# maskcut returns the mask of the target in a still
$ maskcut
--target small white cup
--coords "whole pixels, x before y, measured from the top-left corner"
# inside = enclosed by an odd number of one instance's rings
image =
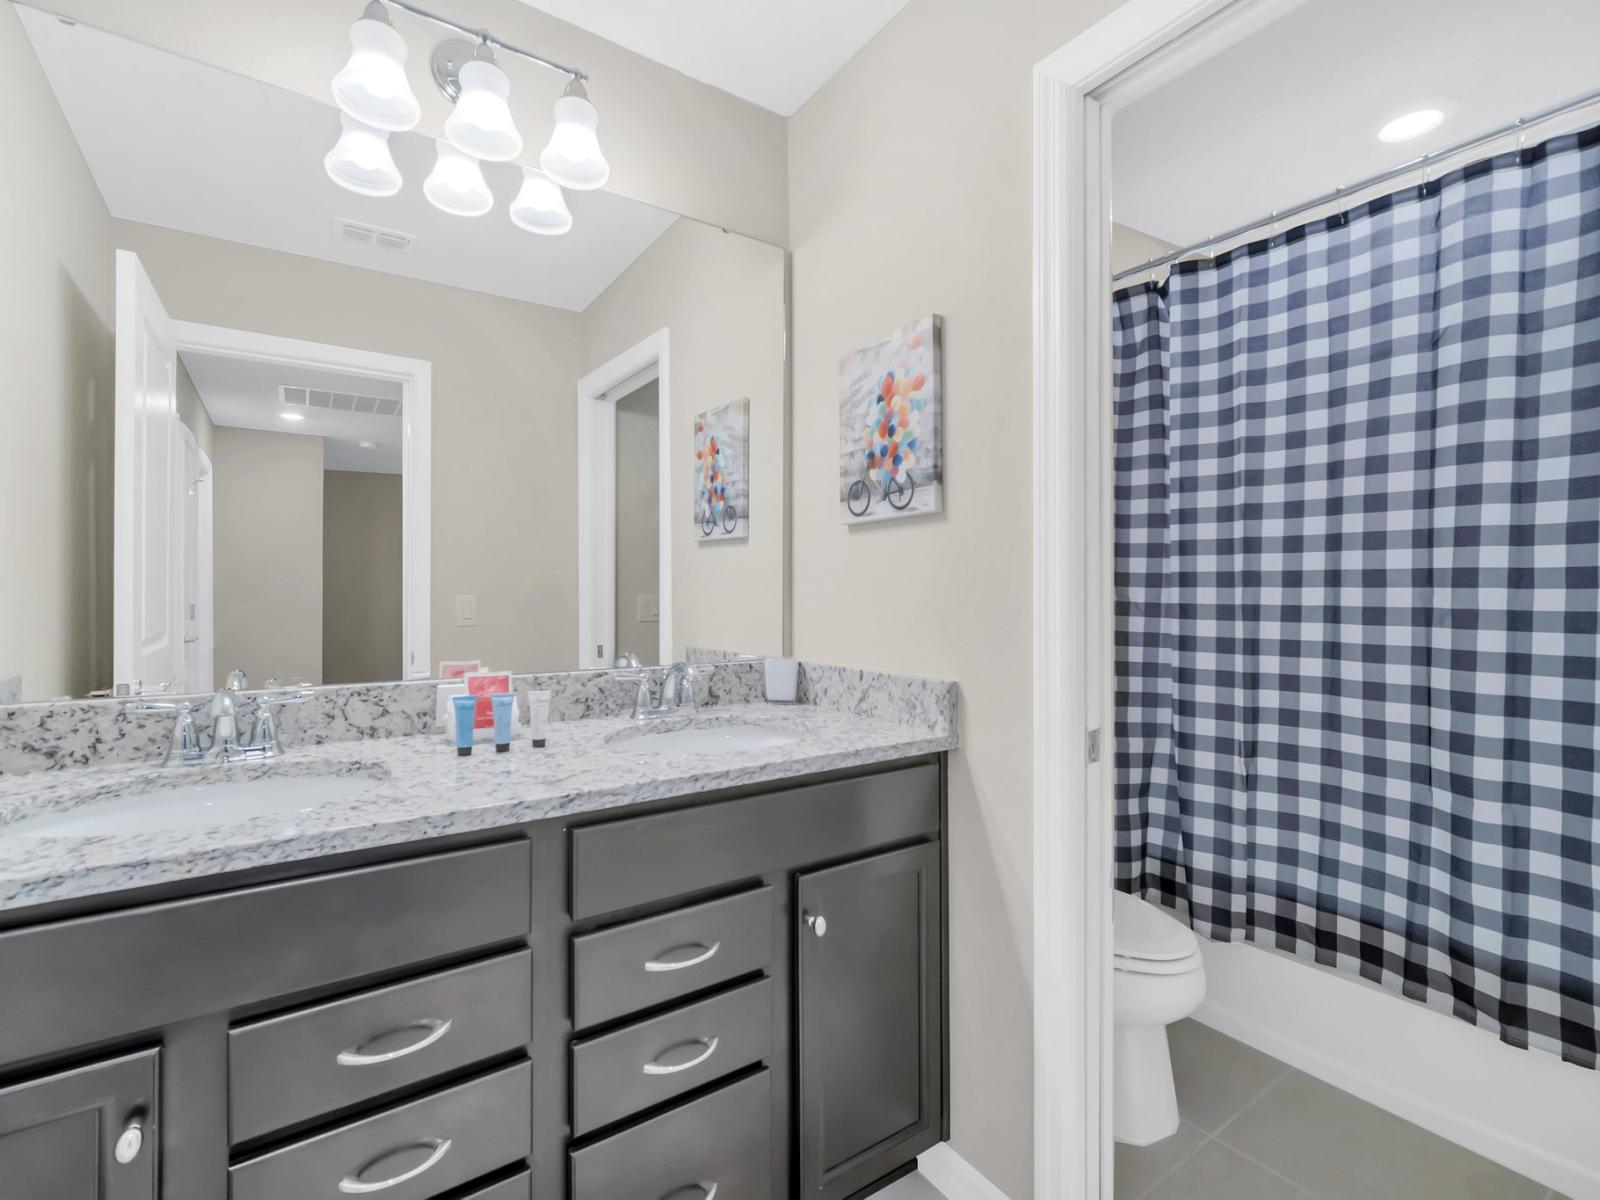
[[[791,658],[766,658],[765,663],[765,690],[766,698],[769,703],[793,703],[797,700],[798,684],[798,660]]]

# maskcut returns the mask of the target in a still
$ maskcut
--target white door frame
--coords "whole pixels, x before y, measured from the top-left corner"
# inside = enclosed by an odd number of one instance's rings
[[[663,665],[673,661],[672,606],[671,410],[668,330],[664,327],[580,379],[577,388],[579,499],[579,669],[612,667],[616,651],[615,572],[616,511],[615,497],[616,435],[616,402],[652,379],[658,380],[659,658]]]
[[[1035,1194],[1055,1200],[1112,1197],[1110,892],[1113,861],[1114,662],[1112,456],[1110,369],[1110,113],[1304,0],[1129,0],[1034,68],[1034,409],[1033,686]],[[1091,730],[1098,734],[1098,757],[1089,754]]]
[[[402,392],[403,626],[403,672],[406,679],[431,678],[431,365],[429,361],[185,321],[173,321],[179,352],[190,351],[316,369],[354,373],[399,383]],[[247,531],[216,530],[217,536],[247,536]]]

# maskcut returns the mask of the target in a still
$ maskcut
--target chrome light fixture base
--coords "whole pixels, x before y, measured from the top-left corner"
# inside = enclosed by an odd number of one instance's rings
[[[460,76],[461,68],[476,56],[479,44],[460,38],[452,38],[439,43],[431,55],[431,72],[434,82],[446,99],[453,104],[459,99],[461,91]]]

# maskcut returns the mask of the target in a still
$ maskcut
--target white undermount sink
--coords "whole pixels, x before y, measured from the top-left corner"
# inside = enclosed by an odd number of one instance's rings
[[[0,836],[49,837],[93,837],[214,827],[269,816],[283,817],[286,827],[307,812],[328,804],[352,799],[374,788],[382,781],[369,774],[285,774],[150,787],[93,799],[0,825]]]
[[[631,753],[667,755],[688,754],[711,754],[780,747],[792,744],[800,739],[797,733],[778,727],[728,722],[709,725],[693,725],[677,729],[645,730],[620,742]]]

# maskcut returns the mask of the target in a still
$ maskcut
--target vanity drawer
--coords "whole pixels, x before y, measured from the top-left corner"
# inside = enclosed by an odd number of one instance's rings
[[[575,921],[754,878],[776,870],[863,852],[881,845],[938,835],[940,818],[939,769],[933,763],[880,773],[576,828],[571,834],[571,911]]]
[[[582,1029],[682,997],[770,966],[773,955],[774,891],[769,885],[753,891],[573,938],[574,1028]]]
[[[764,979],[572,1046],[573,1133],[580,1136],[768,1059],[772,1044],[772,982]]]
[[[532,1200],[532,1188],[531,1175],[525,1171],[513,1177],[479,1190],[470,1191],[460,1200]]]
[[[572,1200],[634,1200],[662,1198],[704,1200],[711,1191],[730,1200],[772,1200],[770,1072],[764,1071],[571,1154]]]
[[[522,951],[248,1024],[229,1033],[230,1126],[233,1141],[243,1141],[527,1045],[531,1030],[531,953]]]
[[[368,1191],[391,1200],[426,1200],[497,1169],[527,1158],[531,1147],[531,1064],[524,1062],[230,1167],[230,1200],[341,1200],[349,1195]]]
[[[531,921],[531,855],[527,841],[515,841],[18,929],[0,936],[0,1062],[42,1055],[237,1007],[526,937]]]

